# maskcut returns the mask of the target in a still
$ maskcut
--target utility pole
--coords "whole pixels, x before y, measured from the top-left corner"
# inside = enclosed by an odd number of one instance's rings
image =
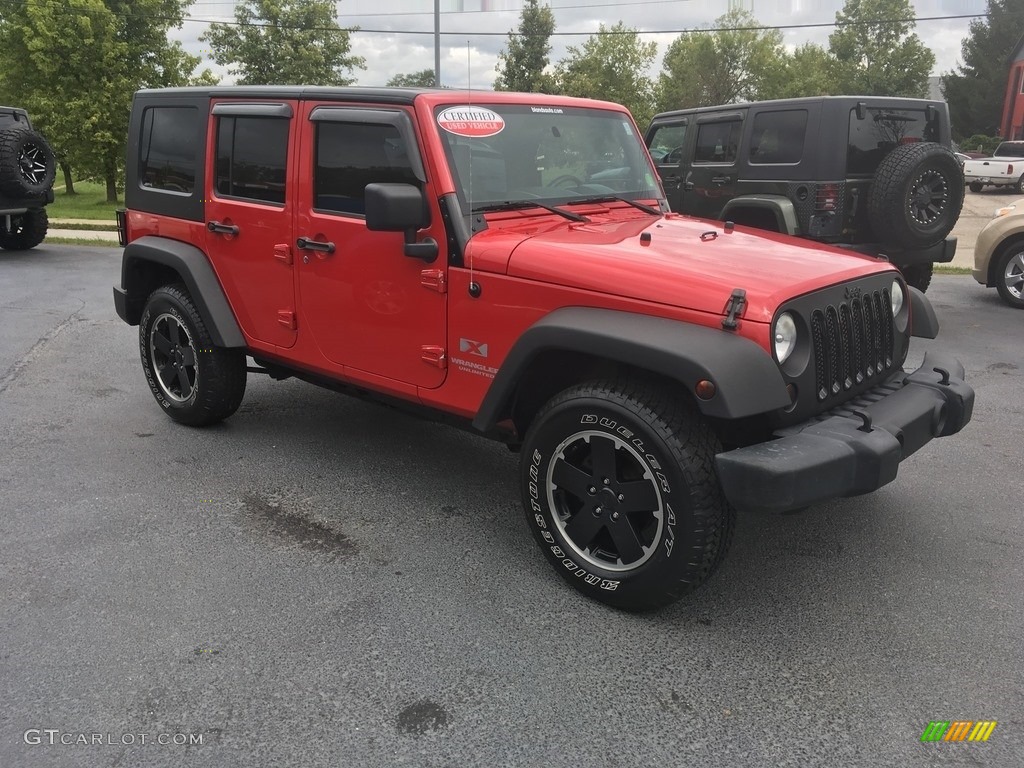
[[[434,69],[435,87],[441,87],[440,60],[440,0],[434,0]]]

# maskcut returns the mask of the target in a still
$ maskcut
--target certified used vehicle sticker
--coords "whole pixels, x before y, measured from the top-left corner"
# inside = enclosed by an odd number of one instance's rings
[[[505,122],[499,114],[487,108],[475,106],[458,106],[446,108],[437,115],[437,122],[440,127],[453,134],[470,138],[481,138],[495,135],[501,132],[505,127]]]

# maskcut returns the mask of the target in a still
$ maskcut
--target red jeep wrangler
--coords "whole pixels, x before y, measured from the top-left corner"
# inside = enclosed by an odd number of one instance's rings
[[[615,104],[533,94],[350,88],[238,87],[141,91],[135,96],[130,124],[122,278],[113,295],[119,316],[139,329],[142,366],[155,399],[173,419],[195,427],[232,415],[243,398],[250,356],[260,371],[408,406],[479,431],[521,450],[521,489],[528,524],[554,568],[583,593],[624,609],[654,608],[676,600],[706,580],[726,553],[737,507],[780,511],[874,490],[894,479],[900,462],[933,438],[957,433],[971,418],[974,395],[957,360],[935,352],[912,374],[902,371],[911,335],[934,337],[938,326],[930,304],[889,263],[796,239],[670,213],[640,132],[626,110]]]

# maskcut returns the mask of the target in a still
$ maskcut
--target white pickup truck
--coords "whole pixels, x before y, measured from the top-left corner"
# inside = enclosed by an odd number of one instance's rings
[[[1024,193],[1024,141],[1009,141],[1000,143],[992,157],[965,161],[963,165],[964,179],[972,192],[981,192],[985,185],[1012,187],[1015,192]]]

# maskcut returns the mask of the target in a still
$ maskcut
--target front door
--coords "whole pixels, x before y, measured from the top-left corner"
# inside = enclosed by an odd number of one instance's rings
[[[298,102],[222,102],[213,105],[209,141],[213,149],[207,170],[208,193],[205,205],[207,225],[207,249],[244,333],[256,340],[281,347],[292,347],[296,341],[294,269],[286,247],[293,222],[296,193],[286,182],[296,142],[294,113]]]
[[[715,219],[719,219],[726,203],[736,195],[737,185],[737,161],[739,156],[742,131],[742,115],[737,112],[707,117],[699,118],[695,127],[696,133],[691,165],[684,179],[682,211],[693,216]]]
[[[679,119],[657,124],[652,127],[647,138],[650,153],[656,165],[671,211],[682,211],[683,181],[683,169],[689,164],[684,162],[686,148],[685,143],[688,118]]]
[[[370,183],[408,183],[428,191],[409,114],[399,109],[373,109],[309,103],[303,105],[300,157],[301,178],[295,244],[300,274],[301,320],[326,358],[347,368],[354,378],[367,374],[418,387],[435,388],[444,381],[446,361],[446,242],[439,212],[432,206],[430,227],[417,235],[420,240],[431,237],[439,243],[439,255],[432,264],[404,255],[403,233],[368,231],[364,214],[365,186]]]

